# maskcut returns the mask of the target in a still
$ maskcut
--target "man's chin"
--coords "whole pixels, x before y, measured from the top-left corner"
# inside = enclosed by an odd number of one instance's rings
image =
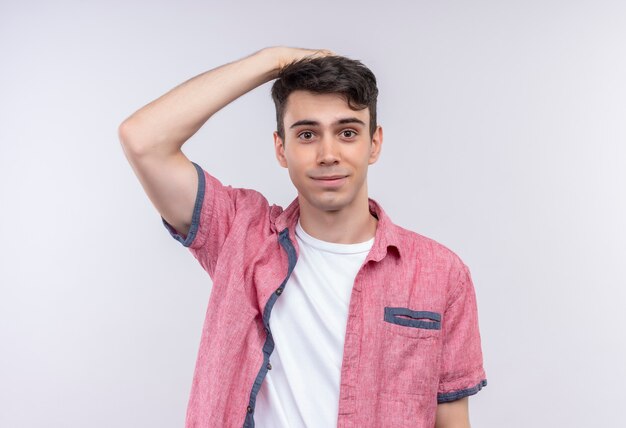
[[[310,197],[306,198],[308,205],[320,211],[329,212],[333,212],[340,211],[348,205],[347,201],[339,195],[323,195],[323,197],[312,198]]]

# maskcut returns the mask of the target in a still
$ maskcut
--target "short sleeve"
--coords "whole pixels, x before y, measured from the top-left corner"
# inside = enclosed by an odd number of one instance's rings
[[[438,403],[454,401],[475,394],[488,384],[484,368],[478,319],[478,312],[475,292],[469,269],[461,262],[461,269],[454,269],[458,272],[450,277],[456,285],[452,290],[450,299],[442,320],[443,347],[437,399]]]
[[[212,278],[220,250],[230,230],[235,214],[235,203],[236,193],[231,186],[224,186],[219,180],[208,173],[196,163],[192,162],[198,174],[198,183],[196,197],[193,210],[191,225],[187,235],[182,235],[162,217],[161,218],[163,224],[173,238],[190,249]]]

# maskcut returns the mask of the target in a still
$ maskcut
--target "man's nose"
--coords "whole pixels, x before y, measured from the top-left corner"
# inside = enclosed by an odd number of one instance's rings
[[[320,141],[318,153],[318,163],[323,164],[331,164],[339,162],[340,159],[339,144],[332,135],[325,135]]]

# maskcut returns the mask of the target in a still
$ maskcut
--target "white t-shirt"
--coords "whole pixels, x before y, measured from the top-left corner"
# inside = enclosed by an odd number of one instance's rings
[[[281,295],[273,306],[270,318],[270,326],[275,344],[270,360],[272,369],[268,371],[257,396],[254,414],[255,426],[265,428],[336,427],[338,412],[340,375],[349,302],[355,278],[375,239],[355,244],[340,244],[323,241],[308,235],[302,228],[298,219],[295,232],[299,250],[299,256],[295,267]]]

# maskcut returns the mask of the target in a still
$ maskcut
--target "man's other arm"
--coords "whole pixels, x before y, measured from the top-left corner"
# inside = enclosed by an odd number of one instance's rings
[[[162,217],[184,236],[190,229],[198,182],[198,174],[190,160],[181,151],[182,146],[211,116],[234,100],[253,89],[277,77],[279,70],[290,62],[306,56],[326,55],[331,52],[282,47],[273,47],[263,49],[247,57],[221,66],[189,79],[140,109],[122,122],[118,130],[119,138],[126,157],[149,198]]]
[[[465,397],[458,400],[450,402],[438,404],[436,412],[436,423],[435,428],[470,428],[469,413],[469,397]]]

